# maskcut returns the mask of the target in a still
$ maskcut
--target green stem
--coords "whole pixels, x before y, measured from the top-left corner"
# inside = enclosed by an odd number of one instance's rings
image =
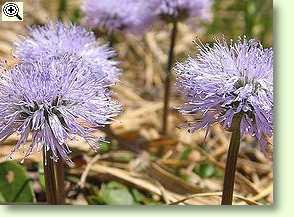
[[[64,184],[64,164],[62,160],[60,158],[57,163],[52,159],[50,157],[51,150],[46,152],[43,147],[43,159],[44,169],[45,187],[47,202],[48,204],[55,205],[60,205],[65,203]]]
[[[252,1],[246,0],[248,1],[244,1],[245,6],[244,10],[245,16],[244,14],[245,26],[245,35],[249,38],[253,37],[252,36],[254,24],[254,20],[255,14],[250,11],[251,10],[250,7],[254,7],[254,1]]]
[[[172,67],[174,60],[174,52],[175,44],[177,33],[177,21],[174,21],[173,24],[173,28],[171,34],[170,48],[169,52],[168,59],[166,74],[165,81],[164,86],[165,84],[164,97],[164,101],[163,116],[163,120],[162,133],[164,136],[167,132],[168,124],[167,125],[168,116],[168,112],[170,95],[170,91],[171,73]]]
[[[59,0],[58,15],[58,19],[62,21],[63,21],[63,19],[67,9],[67,0]]]
[[[221,204],[224,205],[232,205],[233,195],[234,185],[235,175],[237,160],[240,144],[240,125],[242,117],[243,116],[239,113],[233,117],[232,128],[232,132],[228,153],[226,163],[223,188],[222,200]]]

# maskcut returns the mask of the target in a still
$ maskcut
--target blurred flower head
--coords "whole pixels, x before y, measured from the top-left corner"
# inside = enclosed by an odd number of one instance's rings
[[[103,29],[109,32],[116,31],[122,31],[126,33],[141,34],[148,28],[153,21],[156,16],[154,10],[157,4],[155,4],[157,0],[93,0],[86,0],[83,5],[83,9],[85,16],[85,22],[89,27]]]
[[[29,139],[30,134],[32,138],[29,147],[24,157],[25,158],[33,152],[45,147],[46,151],[51,151],[53,159],[57,160],[61,157],[70,165],[72,163],[68,155],[70,151],[67,145],[67,141],[80,137],[86,140],[93,150],[97,150],[100,138],[95,138],[92,134],[93,130],[98,127],[102,127],[107,124],[117,115],[120,110],[120,106],[114,101],[112,101],[108,90],[98,80],[92,79],[91,67],[79,57],[71,55],[65,55],[60,57],[42,58],[38,62],[21,63],[1,76],[0,85],[0,141],[4,141],[14,133],[18,133],[20,137],[9,156],[10,158],[15,151],[19,149],[27,143]]]
[[[119,72],[118,68],[116,67],[117,63],[111,59],[116,53],[106,45],[101,45],[97,43],[94,34],[87,31],[84,27],[69,24],[68,25],[58,22],[56,23],[50,23],[44,26],[29,28],[28,31],[28,37],[19,39],[14,45],[14,55],[22,61],[25,62],[32,62],[45,58],[49,59],[52,57],[57,57],[66,54],[71,54],[80,56],[83,60],[87,61],[93,73],[93,77],[99,80],[103,80],[106,85],[110,84],[117,80]]]
[[[210,10],[212,2],[211,0],[158,0],[159,6],[157,12],[158,15],[164,20],[168,22],[172,22],[176,20],[178,21],[182,21],[192,17],[197,17],[201,19],[206,20],[210,18],[211,14]]]
[[[248,134],[256,137],[259,141],[263,150],[266,148],[267,138],[272,136],[273,130],[272,122],[273,102],[273,52],[271,48],[263,48],[261,44],[255,40],[248,40],[244,37],[235,43],[227,44],[224,40],[215,42],[213,46],[198,44],[199,48],[199,52],[194,58],[190,56],[185,63],[176,65],[177,77],[177,86],[186,98],[186,102],[180,111],[185,114],[194,114],[198,112],[202,113],[201,121],[196,123],[192,122],[189,129],[193,131],[202,128],[207,128],[214,123],[218,122],[226,128],[231,128],[233,116],[238,113],[242,115],[241,125],[240,127],[242,135]]]

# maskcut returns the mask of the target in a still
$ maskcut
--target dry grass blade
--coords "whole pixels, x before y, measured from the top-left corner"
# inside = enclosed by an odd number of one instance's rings
[[[91,170],[92,165],[96,163],[100,158],[101,157],[100,154],[97,154],[87,165],[84,171],[81,176],[80,181],[78,183],[79,187],[82,189],[85,187],[86,179],[90,170]]]
[[[96,164],[91,167],[92,171],[97,173],[100,174],[104,174],[112,176],[119,179],[120,180],[129,184],[130,185],[142,190],[156,194],[162,197],[164,196],[167,202],[168,201],[174,202],[185,198],[185,196],[183,195],[177,194],[167,190],[163,190],[165,195],[163,195],[163,191],[156,185],[152,183],[153,182],[146,179],[144,179],[135,177],[128,172],[124,170],[119,169],[98,164]],[[217,201],[210,199],[197,198],[193,198],[193,200],[188,202],[190,203],[188,204],[195,205],[215,204],[218,202]]]
[[[151,163],[149,168],[147,168],[147,172],[150,176],[158,181],[166,188],[173,191],[174,192],[182,194],[193,193],[198,193],[203,192],[203,189],[195,186],[184,181],[178,177],[170,173],[164,169],[159,165],[156,163]]]
[[[249,198],[251,200],[257,201],[267,196],[273,192],[273,183],[270,184],[263,190],[258,194],[254,196]]]
[[[218,197],[222,196],[222,192],[213,192],[209,193],[203,193],[195,194],[188,196],[185,198],[175,202],[174,202],[169,205],[176,205],[184,202],[190,199],[197,197],[205,197],[216,196],[220,196]],[[261,205],[261,204],[255,201],[242,196],[237,194],[234,194],[233,197],[235,198],[243,201],[250,205]]]

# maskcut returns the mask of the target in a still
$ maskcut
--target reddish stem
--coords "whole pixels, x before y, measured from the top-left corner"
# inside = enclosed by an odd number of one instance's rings
[[[60,158],[56,163],[52,158],[51,160],[50,153],[52,151],[45,151],[45,148],[43,148],[43,161],[44,169],[45,187],[47,203],[53,205],[60,205],[65,203],[64,184],[64,163]]]
[[[233,117],[232,128],[232,132],[228,153],[226,163],[223,188],[222,200],[221,204],[224,205],[232,205],[233,196],[234,184],[236,168],[237,161],[240,144],[240,125],[242,117],[243,116],[239,113]]]

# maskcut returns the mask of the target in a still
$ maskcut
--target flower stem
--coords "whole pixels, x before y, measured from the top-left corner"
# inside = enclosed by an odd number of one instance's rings
[[[59,162],[54,162],[55,170],[56,186],[57,196],[57,200],[58,204],[65,204],[65,193],[64,188],[65,190],[64,179],[64,163],[60,157],[58,161]]]
[[[174,50],[177,32],[177,21],[174,21],[173,24],[173,28],[171,34],[170,48],[169,51],[167,67],[165,81],[164,100],[163,119],[162,133],[164,136],[167,132],[167,128],[168,128],[167,124],[168,116],[169,100],[170,96],[170,87],[171,75],[171,71],[174,59]]]
[[[226,163],[223,188],[222,200],[221,204],[224,205],[232,205],[233,195],[234,185],[236,166],[237,160],[240,144],[240,124],[242,119],[242,115],[239,113],[234,115],[232,125],[232,132],[228,153]]]
[[[64,184],[64,164],[60,158],[56,163],[50,156],[50,151],[45,152],[45,148],[43,148],[43,161],[44,169],[45,187],[47,202],[48,204],[55,205],[60,205],[65,203]]]

